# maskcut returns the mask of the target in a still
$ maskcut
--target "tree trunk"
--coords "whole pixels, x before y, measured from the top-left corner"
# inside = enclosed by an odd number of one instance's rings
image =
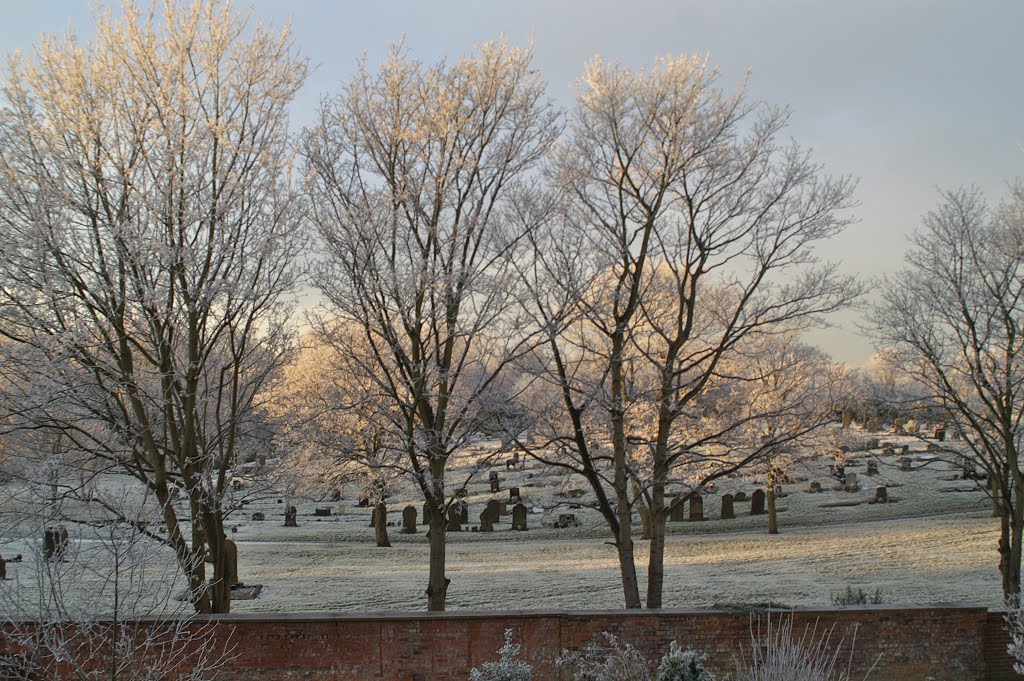
[[[650,609],[657,609],[662,607],[662,597],[664,577],[664,562],[665,534],[667,515],[664,502],[664,485],[660,482],[656,482],[652,485],[650,515],[652,520],[651,539],[649,553],[646,607]]]
[[[388,535],[386,522],[387,510],[386,504],[382,499],[376,503],[374,519],[374,528],[376,544],[377,547],[391,547]]]
[[[428,611],[445,611],[447,589],[450,581],[445,575],[446,551],[446,520],[442,509],[431,501],[429,519],[429,544],[430,548],[429,563],[428,586],[426,592],[428,599]]]
[[[769,475],[766,487],[766,504],[768,520],[768,534],[779,534],[778,530],[776,506],[775,483],[775,479],[773,475]]]

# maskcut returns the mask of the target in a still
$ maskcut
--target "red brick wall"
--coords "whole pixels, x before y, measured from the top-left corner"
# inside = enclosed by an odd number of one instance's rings
[[[496,658],[506,628],[513,628],[524,658],[533,663],[535,681],[557,679],[555,661],[562,650],[578,648],[608,632],[637,647],[654,665],[673,640],[708,654],[708,666],[720,675],[734,671],[734,660],[750,642],[752,617],[744,613],[685,610],[646,611],[433,613],[360,615],[338,614],[294,614],[271,616],[235,615],[212,617],[219,638],[230,633],[235,656],[221,678],[261,681],[435,681],[469,678],[470,668]],[[1006,639],[1001,615],[979,607],[912,608],[863,606],[837,609],[798,610],[794,614],[794,631],[798,636],[807,627],[822,634],[831,630],[832,643],[839,646],[844,669],[855,634],[850,679],[859,680],[874,663],[870,681],[999,681],[1015,679],[1005,651]]]

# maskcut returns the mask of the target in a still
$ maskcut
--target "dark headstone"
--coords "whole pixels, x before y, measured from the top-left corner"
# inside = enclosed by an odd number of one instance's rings
[[[404,534],[415,534],[417,531],[416,523],[417,517],[416,508],[412,505],[407,505],[403,510],[403,523],[401,532]]]
[[[875,503],[887,503],[888,500],[887,495],[887,487],[881,486],[876,488],[875,495]]]
[[[341,500],[342,495],[340,489],[332,489],[330,496],[331,501],[337,502]]]
[[[869,460],[867,464],[866,475],[871,476],[878,474],[878,462],[874,460]]]
[[[681,501],[677,503],[673,501],[669,511],[669,521],[674,522],[682,522],[685,518],[685,502]]]
[[[422,510],[423,512],[422,518],[423,517],[422,523],[425,525],[429,525],[429,507],[430,509],[429,503],[424,503]]]
[[[747,500],[747,496],[745,492],[739,491],[734,494],[734,502],[743,502]]]
[[[498,521],[499,513],[498,502],[495,500],[489,500],[483,512],[480,514],[480,532],[494,532],[494,524]]]
[[[704,520],[703,509],[703,498],[698,494],[691,495],[689,506],[689,521],[700,521]]]
[[[297,510],[295,506],[288,506],[285,510],[285,518],[284,527],[297,527]]]
[[[331,509],[328,507],[319,507],[315,509],[314,514],[317,517],[331,517]]]
[[[44,528],[44,556],[46,560],[62,560],[64,552],[68,545],[68,533],[66,527],[62,526]]]
[[[941,451],[941,446],[936,443],[928,443],[926,446],[926,452],[934,452]]]
[[[822,487],[820,482],[816,481],[812,481],[809,488],[809,492],[814,493],[818,493],[822,492]]]
[[[357,506],[360,507],[370,507],[370,501],[367,496],[361,496],[358,501]]]
[[[734,497],[730,494],[724,494],[721,499],[721,511],[720,518],[724,520],[727,519],[735,519],[734,504]]]
[[[262,512],[255,512],[254,514],[253,512],[251,519],[254,521],[264,521],[265,519],[265,514]]]
[[[496,471],[489,471],[489,480],[498,480],[498,472]]]
[[[561,529],[578,526],[579,524],[576,518],[575,514],[560,514],[558,520],[555,522],[554,526]]]
[[[500,481],[495,477],[489,480],[489,487],[491,493],[496,493],[500,491]]]
[[[456,504],[459,510],[459,515],[461,524],[466,525],[469,521],[469,514],[468,505],[465,501],[461,501]]]
[[[765,491],[758,489],[753,492],[751,499],[751,508],[750,515],[760,515],[765,513]]]
[[[946,428],[937,428],[934,433],[934,438],[940,442],[944,442],[946,439]]]
[[[448,508],[448,517],[447,532],[461,532],[461,509],[459,504],[454,504]]]
[[[517,504],[521,502],[520,492],[518,487],[509,487],[509,503]]]
[[[912,458],[908,457],[902,457],[900,460],[900,471],[909,471],[913,469],[911,467],[912,463]]]
[[[852,472],[848,474],[847,473],[844,484],[844,489],[848,492],[854,492],[858,491],[859,487],[857,480],[857,474]]]
[[[516,503],[512,510],[512,529],[516,531],[527,531],[527,509],[525,505],[521,503]]]

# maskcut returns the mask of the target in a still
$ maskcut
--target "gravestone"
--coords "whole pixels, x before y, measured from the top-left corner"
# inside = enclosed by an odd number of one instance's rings
[[[518,487],[509,487],[509,503],[517,504],[521,502],[520,492]]]
[[[871,476],[878,474],[878,462],[874,460],[869,460],[867,466],[866,475]]]
[[[368,496],[361,496],[358,501],[357,507],[370,507],[370,501]]]
[[[721,502],[722,501],[720,518],[724,520],[727,519],[735,519],[734,504],[734,497],[730,494],[726,494],[722,496]]]
[[[852,472],[846,475],[844,485],[844,489],[848,492],[856,492],[859,488],[857,480],[857,474]]]
[[[908,454],[910,450],[910,448],[909,444],[905,444],[901,446],[901,453],[904,454]]]
[[[751,508],[750,515],[758,515],[765,514],[765,493],[763,490],[759,489],[754,491],[751,497]]]
[[[469,518],[468,503],[464,501],[460,501],[455,505],[458,507],[459,513],[460,523],[464,525],[468,524]]]
[[[448,517],[447,532],[461,532],[461,510],[458,504],[454,504],[448,508]]]
[[[422,510],[423,514],[423,518],[422,523],[425,525],[429,525],[429,503],[424,503]]]
[[[336,502],[341,501],[342,495],[340,489],[332,489],[330,496],[331,501]]]
[[[684,501],[679,501],[670,507],[669,516],[669,521],[674,522],[680,522],[684,521],[685,503]]]
[[[900,460],[900,471],[910,471],[912,463],[912,458],[908,457],[902,457]]]
[[[936,443],[928,443],[926,447],[926,452],[934,452],[941,451],[942,448]]]
[[[314,513],[315,517],[331,517],[331,509],[328,507],[316,507]]]
[[[888,447],[883,449],[882,454],[884,456],[893,456],[895,455],[895,451],[892,447]]]
[[[812,493],[818,493],[822,492],[822,487],[820,482],[816,481],[811,481],[809,491]]]
[[[224,539],[224,551],[226,560],[225,569],[226,574],[225,576],[229,587],[233,586],[239,583],[238,574],[238,552],[236,543],[232,540]]]
[[[252,514],[252,520],[255,521],[264,521],[265,519],[265,514],[262,512],[256,512]]]
[[[525,505],[521,503],[514,504],[512,511],[512,530],[517,531],[527,531],[527,509]]]
[[[703,497],[695,493],[690,499],[689,518],[690,521],[700,521],[704,520],[703,509]]]
[[[560,514],[558,520],[554,522],[554,527],[561,529],[578,526],[579,524],[576,518],[575,514]]]
[[[946,429],[941,427],[935,429],[934,434],[934,438],[940,442],[944,442],[946,438]]]
[[[734,502],[743,502],[747,500],[747,494],[743,491],[739,491],[734,494]]]
[[[875,503],[887,503],[888,500],[887,495],[887,487],[881,486],[876,488],[875,493]]]
[[[496,500],[490,500],[487,504],[484,510],[480,515],[480,526],[479,528],[481,532],[494,532],[494,524],[498,519],[498,508]]]
[[[297,510],[295,506],[288,506],[285,510],[285,516],[284,527],[297,527]]]
[[[495,473],[495,477],[493,477],[489,480],[490,492],[492,493],[496,493],[500,491],[500,483]]]
[[[68,533],[66,527],[62,526],[45,528],[44,533],[44,556],[46,560],[62,560],[64,552],[68,544]]]
[[[880,448],[880,440],[877,438],[873,438],[868,440],[865,444],[865,450],[874,450]]]
[[[412,505],[407,505],[403,510],[403,524],[402,533],[407,534],[413,534],[417,533],[417,529],[416,525],[417,515],[415,507]]]

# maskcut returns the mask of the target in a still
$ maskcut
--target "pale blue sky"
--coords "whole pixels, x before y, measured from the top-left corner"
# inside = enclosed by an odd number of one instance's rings
[[[793,108],[790,136],[810,147],[830,171],[859,176],[857,225],[820,251],[825,258],[842,260],[846,270],[872,277],[899,268],[910,232],[936,200],[936,189],[975,183],[997,200],[1007,180],[1024,174],[1024,1],[878,0],[782,0],[660,1],[555,0],[434,2],[295,0],[291,2],[264,0],[252,4],[255,15],[278,25],[291,20],[299,47],[318,67],[294,107],[297,124],[309,122],[320,96],[351,76],[361,54],[376,63],[389,43],[403,39],[416,56],[426,61],[457,56],[503,33],[513,45],[535,40],[535,63],[549,81],[551,97],[566,104],[585,60],[596,54],[638,67],[665,53],[701,53],[721,67],[724,84],[738,83],[750,68],[752,96]],[[63,33],[70,25],[83,39],[91,35],[90,0],[0,1],[0,50],[29,49],[43,32]],[[814,335],[814,340],[839,360],[860,365],[873,351],[847,315],[842,328]]]

